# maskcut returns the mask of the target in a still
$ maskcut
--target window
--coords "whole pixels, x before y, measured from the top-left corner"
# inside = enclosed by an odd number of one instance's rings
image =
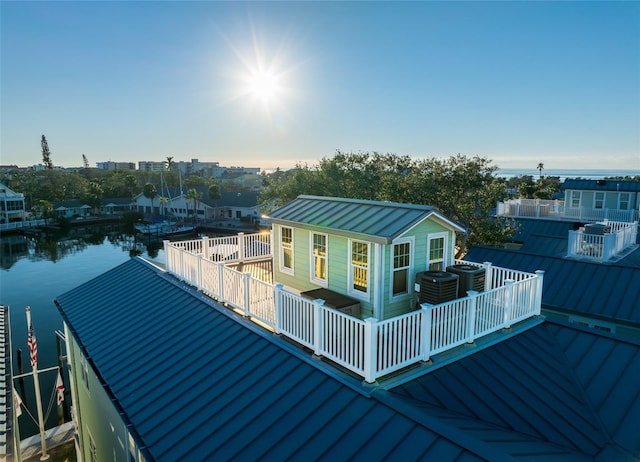
[[[311,271],[311,281],[326,285],[327,281],[327,236],[324,234],[311,233],[311,249],[312,253],[311,258],[311,262],[312,266]]]
[[[82,356],[80,357],[81,375],[82,381],[87,391],[88,393],[90,389],[89,386],[89,372],[88,365],[86,359]]]
[[[428,261],[428,269],[431,271],[444,271],[447,265],[446,258],[446,233],[438,233],[430,236],[428,239],[427,253]]]
[[[575,208],[580,208],[580,205],[581,195],[580,191],[570,191],[570,207]]]
[[[280,227],[280,271],[287,272],[293,274],[293,229],[289,227],[284,227]]]
[[[604,192],[595,192],[594,201],[594,208],[597,209],[603,209],[604,207]]]
[[[392,295],[395,296],[409,293],[409,277],[411,261],[411,242],[401,242],[393,245],[392,278]]]
[[[350,252],[350,257],[351,265],[350,270],[351,290],[359,293],[368,294],[369,258],[369,244],[361,241],[351,241]]]
[[[618,205],[618,209],[621,210],[629,210],[630,200],[630,193],[626,192],[622,192],[624,193],[619,193]]]

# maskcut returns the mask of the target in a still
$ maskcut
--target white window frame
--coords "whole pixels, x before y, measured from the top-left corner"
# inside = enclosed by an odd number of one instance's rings
[[[431,250],[431,244],[433,240],[439,239],[443,239],[443,247],[442,266],[441,271],[445,271],[446,267],[450,265],[449,258],[450,260],[450,254],[449,250],[448,245],[449,236],[447,232],[431,233],[427,237],[426,262],[427,270],[429,270],[432,263],[430,256]],[[434,263],[441,260],[433,260],[433,264]]]
[[[370,242],[353,239],[349,239],[348,244],[348,278],[349,284],[348,291],[350,295],[368,301],[370,292],[372,270],[371,263],[371,248],[372,246]],[[367,275],[366,282],[367,282],[366,291],[367,292],[354,288],[354,284],[355,266],[353,262],[353,246],[356,242],[367,246],[367,268],[366,266]]]
[[[601,191],[596,191],[594,194],[594,207],[592,208],[599,210],[604,209],[605,201],[605,192]]]
[[[87,394],[90,394],[89,377],[89,368],[87,360],[85,359],[83,355],[80,355],[81,380],[84,385]]]
[[[413,257],[415,240],[413,236],[396,240],[392,243],[391,247],[389,267],[389,289],[390,299],[392,301],[404,298],[411,295],[412,286],[411,277],[414,271],[413,269],[414,265],[414,255]],[[397,245],[402,245],[404,244],[409,244],[409,264],[406,266],[395,268],[395,250]],[[394,278],[396,271],[407,271],[406,291],[394,295]]]
[[[582,197],[581,191],[573,190],[570,191],[569,200],[569,207],[572,208],[579,208],[581,207]],[[574,204],[577,202],[577,205]]]
[[[618,210],[630,210],[631,200],[631,193],[629,192],[619,192],[618,195]],[[626,205],[623,209],[623,203],[627,204]],[[623,197],[627,197],[624,200]]]
[[[323,233],[310,232],[309,246],[310,254],[310,281],[321,286],[327,287],[328,283],[328,278],[329,272],[328,268],[329,240],[327,234]],[[324,257],[315,254],[315,236],[320,236],[324,238],[325,253]],[[316,276],[316,259],[324,259],[324,262],[326,274],[324,279]]]
[[[280,226],[279,229],[279,268],[281,272],[293,275],[294,273],[294,258],[295,254],[294,249],[294,228],[286,226]],[[291,249],[291,266],[290,268],[284,265],[285,248],[287,248],[283,243],[283,232],[284,228],[290,230],[291,234],[290,251]]]

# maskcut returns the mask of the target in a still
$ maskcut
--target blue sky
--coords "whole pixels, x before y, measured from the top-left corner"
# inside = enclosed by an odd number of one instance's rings
[[[101,161],[184,160],[218,161],[223,165],[291,168],[298,162],[314,163],[338,150],[349,152],[388,152],[417,158],[460,154],[485,156],[502,168],[535,168],[540,161],[548,168],[640,169],[640,2],[259,2],[1,2],[1,37],[1,164],[33,165],[42,162],[40,136],[46,134],[54,165],[81,166],[83,153],[92,165]],[[269,76],[268,92],[262,94],[252,82],[256,75]]]

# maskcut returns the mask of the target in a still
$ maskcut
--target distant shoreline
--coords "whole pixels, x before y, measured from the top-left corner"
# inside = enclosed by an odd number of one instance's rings
[[[541,173],[538,169],[526,169],[508,168],[506,169],[499,169],[495,172],[495,176],[507,178],[528,175],[538,178],[541,174],[545,177],[560,177],[561,182],[568,178],[599,179],[610,177],[629,177],[640,176],[640,170],[630,169],[553,169],[543,169]]]

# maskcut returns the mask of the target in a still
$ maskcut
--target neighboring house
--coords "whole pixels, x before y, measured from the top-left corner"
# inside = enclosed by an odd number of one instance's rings
[[[220,198],[216,201],[208,198],[208,187],[195,187],[196,191],[202,196],[195,201],[187,198],[187,193],[183,191],[182,193],[177,192],[167,197],[166,203],[161,201],[161,195],[157,194],[153,199],[153,209],[151,199],[147,198],[141,193],[133,199],[133,208],[141,213],[149,215],[169,215],[175,218],[185,219],[194,217],[194,208],[197,220],[208,220],[243,221],[256,222],[260,217],[258,203],[258,193],[254,191],[228,192],[220,192]]]
[[[414,285],[416,273],[432,270],[443,271],[454,262],[455,232],[465,233],[465,229],[441,214],[437,209],[427,206],[315,196],[300,196],[295,200],[271,213],[268,218],[273,224],[274,240],[274,280],[295,291],[302,292],[324,287],[334,292],[350,297],[359,302],[362,317],[373,316],[379,320],[415,310]]]
[[[606,219],[613,221],[633,222],[638,220],[640,207],[640,181],[624,180],[598,180],[566,179],[563,184],[565,201],[558,200],[516,199],[497,204],[497,216],[551,218],[574,221],[593,222]]]
[[[0,183],[0,221],[3,223],[8,223],[14,221],[22,221],[25,217],[26,210],[25,209],[25,201],[24,194],[15,192],[2,183]]]
[[[91,216],[92,207],[76,199],[66,200],[53,203],[54,212],[58,218],[62,218],[83,217],[87,217]]]
[[[100,208],[100,213],[107,215],[119,215],[130,211],[132,207],[132,199],[128,198],[106,198],[102,200],[102,204]]]

